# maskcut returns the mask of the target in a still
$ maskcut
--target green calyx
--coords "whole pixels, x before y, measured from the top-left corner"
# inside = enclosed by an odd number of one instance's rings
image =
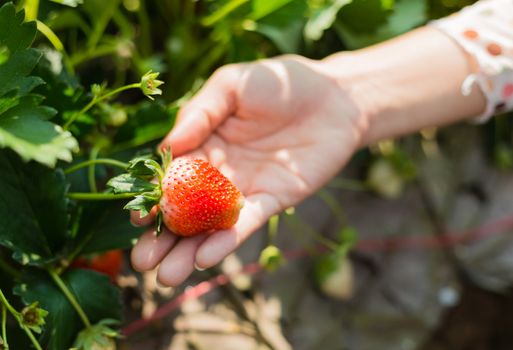
[[[111,319],[106,319],[101,321],[97,324],[85,329],[81,332],[79,334],[72,349],[77,350],[97,349],[106,350],[115,350],[116,348],[114,339],[121,337],[118,332],[111,327],[113,326],[117,326],[119,322]]]
[[[42,329],[41,327],[45,325],[45,318],[48,314],[48,311],[38,307],[38,302],[35,302],[30,305],[24,308],[21,313],[21,321],[23,325],[24,325],[33,331],[37,333],[41,333]]]
[[[108,181],[107,185],[115,195],[133,195],[134,198],[124,206],[124,209],[139,211],[141,217],[147,216],[153,207],[158,204],[162,195],[161,183],[165,175],[165,171],[170,164],[172,159],[170,150],[167,149],[160,152],[162,166],[150,155],[142,156],[132,159],[129,163],[125,173],[117,176]],[[156,217],[157,232],[160,233],[162,220],[160,212]],[[158,179],[157,183],[154,182]]]

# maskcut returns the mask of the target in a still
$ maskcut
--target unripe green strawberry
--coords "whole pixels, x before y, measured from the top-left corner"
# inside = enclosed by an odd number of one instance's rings
[[[159,205],[163,221],[167,228],[179,236],[192,236],[197,234],[231,228],[236,222],[244,202],[244,198],[240,191],[218,170],[207,162],[200,159],[179,158],[173,161],[167,170],[161,184],[162,194]]]

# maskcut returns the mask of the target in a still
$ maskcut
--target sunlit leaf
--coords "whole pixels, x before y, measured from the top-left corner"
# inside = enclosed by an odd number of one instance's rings
[[[0,129],[0,148],[10,148],[16,152],[26,161],[35,160],[48,166],[54,166],[58,160],[71,161],[73,152],[78,148],[78,144],[74,137],[68,132],[63,131],[60,127],[48,121],[55,113],[52,109],[40,105],[42,99],[30,94],[33,89],[44,83],[42,79],[30,75],[42,55],[40,51],[28,48],[34,38],[36,31],[35,22],[24,23],[24,12],[15,12],[14,4],[8,3],[0,8],[0,46],[9,48],[10,54],[8,58],[0,67]]]
[[[342,7],[350,3],[353,0],[333,0],[315,10],[308,20],[305,26],[304,34],[306,39],[313,40],[319,40],[322,36],[325,30],[331,27],[336,19],[338,13]]]

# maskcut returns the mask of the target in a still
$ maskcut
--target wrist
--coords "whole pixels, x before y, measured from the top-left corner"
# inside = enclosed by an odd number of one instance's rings
[[[363,51],[349,51],[329,56],[322,60],[321,64],[324,70],[335,80],[337,84],[349,97],[358,110],[358,114],[355,120],[356,127],[359,131],[360,135],[360,147],[368,146],[369,133],[372,133],[372,125],[373,121],[377,120],[382,113],[386,108],[386,104],[382,100],[382,96],[379,92],[382,84],[381,79],[377,76],[382,73],[370,62],[367,54]]]
[[[427,127],[446,125],[461,120],[479,115],[485,109],[485,100],[482,92],[475,86],[470,96],[464,96],[461,91],[462,82],[472,73],[469,57],[461,48],[445,35],[431,28],[422,28],[399,38],[362,50],[333,55],[321,61],[324,68],[343,90],[347,91],[359,110],[358,124],[362,133],[360,146],[365,146],[383,139],[394,137],[417,131]]]

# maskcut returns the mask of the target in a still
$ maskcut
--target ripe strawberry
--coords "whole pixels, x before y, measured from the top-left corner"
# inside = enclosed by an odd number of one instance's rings
[[[159,204],[164,224],[175,234],[183,236],[191,236],[201,233],[225,229],[229,228],[235,224],[237,220],[244,201],[242,194],[229,180],[214,167],[207,162],[200,159],[181,158],[172,162],[161,184],[162,194]]]
[[[71,265],[71,267],[78,268],[90,269],[108,275],[113,282],[115,281],[121,270],[123,263],[123,254],[121,250],[113,250],[101,254],[90,257],[80,257],[74,261]]]
[[[125,206],[125,209],[138,210],[143,217],[150,212],[151,208],[157,205],[159,209],[157,217],[157,232],[160,232],[160,225],[162,221],[168,229],[179,236],[190,236],[229,228],[235,224],[244,202],[244,198],[240,191],[223,175],[214,167],[204,160],[189,158],[179,158],[171,162],[169,153],[162,153],[162,159],[164,171],[156,161],[148,157],[141,157],[131,160],[127,169],[128,174],[123,174],[111,179],[108,183],[115,193],[133,194],[135,198]],[[155,184],[154,177],[158,178],[159,182]]]

